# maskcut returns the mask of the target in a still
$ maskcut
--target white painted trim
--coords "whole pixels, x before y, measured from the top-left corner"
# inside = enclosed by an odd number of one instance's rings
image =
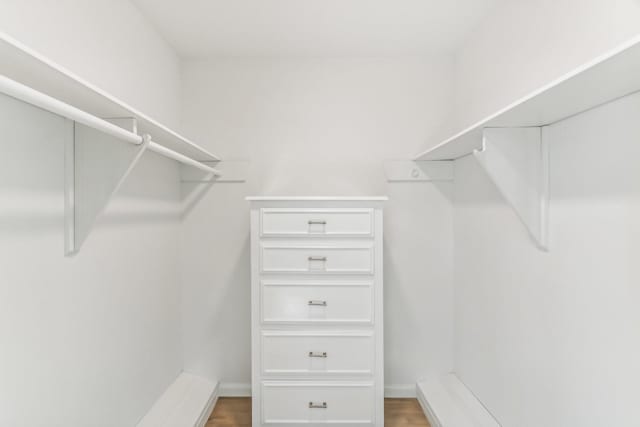
[[[416,384],[385,384],[385,398],[416,398]]]
[[[231,383],[221,382],[219,388],[219,397],[251,397],[252,393],[250,383]]]
[[[219,393],[218,383],[212,382],[202,377],[183,372],[178,377],[167,389],[137,425],[137,427],[204,427],[217,401]]]

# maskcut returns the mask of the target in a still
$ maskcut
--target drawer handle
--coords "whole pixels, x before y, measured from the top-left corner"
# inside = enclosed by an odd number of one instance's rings
[[[310,261],[327,261],[327,257],[325,256],[309,256],[308,259]]]
[[[322,404],[311,402],[309,402],[308,407],[311,409],[327,409],[328,406],[326,402],[322,402]]]
[[[315,300],[309,300],[308,303],[309,306],[327,306],[327,301]]]
[[[325,225],[328,223],[324,220],[309,220],[308,223],[310,225]]]
[[[312,352],[310,351],[308,355],[309,355],[310,358],[326,358],[328,357],[327,352],[321,352],[323,353],[316,352]]]

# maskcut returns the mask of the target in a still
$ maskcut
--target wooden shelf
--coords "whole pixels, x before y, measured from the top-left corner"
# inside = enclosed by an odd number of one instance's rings
[[[539,127],[549,125],[640,90],[640,35],[613,50],[579,67],[458,133],[429,149],[418,154],[414,160],[452,160],[474,152],[482,147],[482,130],[488,128]]]
[[[137,122],[138,134],[151,134],[154,140],[163,146],[200,161],[219,161],[219,158],[181,135],[62,67],[7,35],[0,32],[0,72],[7,77],[91,114],[105,119],[114,118],[135,118]]]

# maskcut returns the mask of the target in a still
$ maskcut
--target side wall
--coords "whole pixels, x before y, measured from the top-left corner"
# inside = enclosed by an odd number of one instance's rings
[[[640,98],[636,95],[560,123],[550,128],[551,182],[550,253],[538,252],[524,228],[471,156],[457,161],[454,204],[455,254],[455,370],[459,376],[505,427],[635,425],[632,397],[640,377],[637,361],[640,355],[638,270],[640,179],[637,166]],[[640,3],[633,1],[543,1],[506,2],[475,32],[458,57],[457,83],[460,124],[474,121],[625,40],[640,28]]]
[[[178,168],[174,163],[151,154],[146,155],[98,223],[77,257],[64,258],[63,221],[64,141],[73,136],[70,122],[2,95],[0,99],[0,235],[0,425],[20,427],[46,426],[134,426],[182,369],[178,259],[180,190]],[[4,1],[0,4],[0,29],[138,108],[174,125],[178,122],[179,61],[128,1]]]
[[[247,184],[216,184],[185,220],[183,246],[185,359],[187,369],[221,381],[226,392],[230,383],[240,383],[246,393],[250,378],[250,306],[249,211],[245,195],[390,195],[385,210],[385,377],[389,392],[414,393],[416,380],[451,370],[451,277],[452,239],[451,184],[386,184],[382,160],[409,157],[419,149],[435,125],[448,113],[451,69],[449,57],[430,61],[416,59],[238,60],[186,63],[184,75],[184,127],[201,140],[214,142],[222,157],[251,159],[251,170]]]
[[[499,2],[489,15],[469,36],[456,55],[455,87],[457,116],[450,123],[460,128],[472,124],[554,79],[559,77],[639,33],[640,23],[640,3],[636,0],[510,0]]]
[[[94,0],[90,1],[74,0],[0,0],[0,30],[14,37],[85,79],[163,123],[175,128],[179,126],[180,100],[180,61],[171,48],[128,0]]]

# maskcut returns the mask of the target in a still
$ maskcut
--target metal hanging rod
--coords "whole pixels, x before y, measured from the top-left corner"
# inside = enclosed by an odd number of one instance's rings
[[[145,142],[145,138],[77,108],[6,77],[0,74],[0,92],[19,100],[92,128],[129,143],[139,145]],[[223,175],[220,171],[175,151],[149,140],[147,145],[148,149],[164,156],[218,176]]]

